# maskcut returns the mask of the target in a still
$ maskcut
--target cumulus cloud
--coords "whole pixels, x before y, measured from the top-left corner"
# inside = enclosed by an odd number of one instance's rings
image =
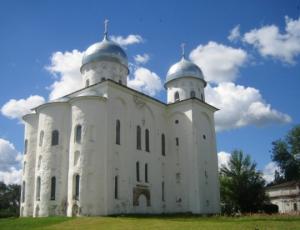
[[[149,55],[145,53],[145,54],[142,55],[138,54],[134,56],[134,59],[137,64],[145,64],[149,61],[150,57]]]
[[[22,116],[24,116],[24,115],[32,112],[31,109],[45,102],[45,99],[42,97],[37,95],[33,95],[31,96],[30,96],[26,99],[18,99],[20,100],[12,99],[10,100],[2,106],[1,111],[2,114],[7,117],[11,119],[17,119],[21,120]]]
[[[222,151],[218,153],[218,168],[220,169],[223,165],[227,167],[229,166],[229,163],[231,155],[232,154]]]
[[[149,96],[153,96],[155,95],[163,89],[162,83],[160,78],[156,73],[152,72],[148,69],[143,67],[139,67],[134,71],[133,78],[128,78],[128,86],[137,90],[145,93],[151,95]]]
[[[271,162],[269,163],[264,167],[263,172],[263,178],[265,179],[267,183],[269,183],[274,180],[275,171],[280,171],[280,169],[276,164],[275,162]]]
[[[4,182],[9,184],[12,183],[20,183],[21,178],[21,174],[20,165],[22,159],[22,155],[16,150],[13,144],[8,141],[4,139],[0,138],[0,181],[4,181]]]
[[[190,59],[197,64],[201,68],[204,73],[206,80],[210,82],[219,83],[223,82],[234,81],[237,77],[239,72],[239,68],[241,68],[246,62],[248,57],[247,52],[242,49],[238,48],[238,49],[211,41],[205,45],[200,45],[190,53]]]
[[[246,87],[232,83],[226,82],[228,83],[221,83],[215,87],[208,85],[206,88],[206,101],[220,109],[215,115],[216,125],[216,130],[219,131],[236,128],[242,127],[248,125],[252,125],[261,126],[272,123],[286,123],[291,122],[291,117],[272,108],[271,109],[271,105],[266,103],[257,89],[250,87]]]
[[[126,37],[120,36],[112,36],[110,37],[112,41],[113,41],[124,47],[129,46],[127,45],[131,45],[141,43],[144,41],[142,37],[139,35],[135,35],[131,34]]]
[[[81,76],[80,69],[83,53],[77,50],[74,50],[70,52],[66,51],[67,52],[60,52],[60,51],[53,53],[51,57],[51,61],[50,65],[45,68],[54,76],[56,80],[54,82],[50,87],[51,93],[50,91],[49,99],[52,100],[63,96],[77,90],[81,88],[82,84],[82,80]]]
[[[254,29],[249,32],[245,33],[243,39],[247,43],[253,45],[263,57],[271,57],[273,58],[289,64],[294,64],[296,56],[300,55],[300,17],[298,20],[294,20],[288,17],[285,17],[285,30],[282,34],[279,29],[276,25],[270,25],[264,26],[258,29]]]
[[[233,42],[238,40],[239,38],[240,40],[240,25],[236,25],[230,32],[229,36],[227,37],[228,39],[229,40]]]

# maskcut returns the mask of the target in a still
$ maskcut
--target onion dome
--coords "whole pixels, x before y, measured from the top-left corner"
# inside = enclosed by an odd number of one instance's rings
[[[127,69],[128,67],[128,59],[126,54],[122,48],[116,43],[110,40],[109,41],[107,29],[108,20],[105,20],[105,26],[104,37],[102,41],[94,44],[89,47],[84,53],[82,60],[82,67],[87,64],[96,61],[100,61],[102,60],[115,62],[125,66]]]
[[[185,59],[184,48],[184,46],[183,45],[182,57],[180,61],[171,66],[167,73],[165,85],[169,82],[179,78],[190,77],[199,79],[205,82],[205,86],[206,85],[206,81],[204,80],[204,76],[200,68],[195,64],[190,61]]]

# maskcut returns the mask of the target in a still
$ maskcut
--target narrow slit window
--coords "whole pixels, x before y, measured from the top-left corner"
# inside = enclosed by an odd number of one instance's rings
[[[81,176],[77,175],[75,177],[75,195],[74,193],[75,197],[75,200],[79,200],[79,192],[80,186],[79,188],[80,184],[80,177]]]
[[[40,148],[43,144],[44,135],[44,131],[42,130],[41,132],[40,130],[39,143]]]
[[[145,164],[145,182],[148,183],[148,164]]]
[[[121,144],[120,137],[121,126],[120,125],[120,120],[116,120],[116,144],[119,145]]]
[[[139,162],[136,162],[136,179],[139,183],[140,179],[139,166]]]
[[[147,128],[145,131],[145,150],[148,152],[150,152],[150,142],[149,137],[150,139],[149,135],[149,131]]]
[[[36,193],[36,200],[39,201],[40,201],[40,197],[41,187],[41,178],[39,177],[37,177]]]
[[[141,127],[139,126],[137,126],[136,136],[137,134],[136,138],[137,138],[136,142],[137,140],[137,149],[140,150],[141,150]]]
[[[163,133],[161,136],[161,151],[163,156],[165,156],[165,136]]]
[[[82,126],[81,125],[77,125],[75,128],[75,142],[79,144],[81,143],[82,135]]]
[[[51,180],[51,195],[50,199],[53,200],[55,200],[56,188],[56,177],[52,177]]]
[[[115,188],[114,195],[115,199],[118,199],[118,176],[115,176],[115,182],[114,180],[115,184]]]
[[[28,141],[29,140],[25,139],[24,144],[24,155],[27,154],[28,148]]]

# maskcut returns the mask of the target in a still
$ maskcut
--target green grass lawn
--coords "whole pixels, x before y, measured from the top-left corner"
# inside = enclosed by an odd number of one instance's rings
[[[271,229],[300,229],[300,216],[263,216],[241,217],[181,217],[175,216],[173,217],[90,217],[74,218],[60,217],[38,218],[12,218],[0,219],[0,229],[7,230],[43,229],[48,230],[94,230],[98,229],[109,230],[134,230],[138,229],[147,230],[189,230],[200,229],[209,230],[211,229],[216,230],[220,229],[225,230],[233,230],[237,229],[241,230],[248,229],[254,230]]]

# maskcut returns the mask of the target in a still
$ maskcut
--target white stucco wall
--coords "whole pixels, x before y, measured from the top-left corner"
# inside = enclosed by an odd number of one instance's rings
[[[217,170],[217,158],[213,114],[215,109],[197,99],[192,99],[167,105],[109,80],[96,84],[70,95],[61,102],[50,103],[40,106],[37,110],[38,122],[37,135],[44,129],[44,145],[36,147],[35,180],[37,176],[41,176],[41,201],[35,201],[35,216],[62,215],[81,215],[85,216],[96,215],[105,215],[125,213],[177,213],[181,212],[204,213],[219,213],[219,188]],[[50,180],[52,176],[57,176],[56,197],[55,201],[50,200]],[[51,146],[51,132],[54,128],[60,131],[59,146]],[[82,125],[82,143],[74,143],[74,131],[77,124]],[[74,175],[80,175],[79,200],[74,199]],[[142,132],[141,142],[142,150],[136,150],[136,129],[139,124]],[[116,120],[120,120],[121,128],[121,145],[116,144]],[[145,151],[145,129],[149,129],[150,151]],[[161,133],[165,134],[166,155],[162,157],[161,148]],[[136,164],[138,160],[140,167],[140,181],[136,181]],[[115,200],[115,176],[118,176],[118,196]],[[145,164],[148,164],[148,182],[145,181]],[[162,182],[164,182],[164,193],[165,201],[162,200]],[[42,164],[38,167],[40,156]],[[176,138],[180,140],[176,146]],[[31,185],[36,189],[33,181]],[[205,134],[207,139],[202,140]]]

